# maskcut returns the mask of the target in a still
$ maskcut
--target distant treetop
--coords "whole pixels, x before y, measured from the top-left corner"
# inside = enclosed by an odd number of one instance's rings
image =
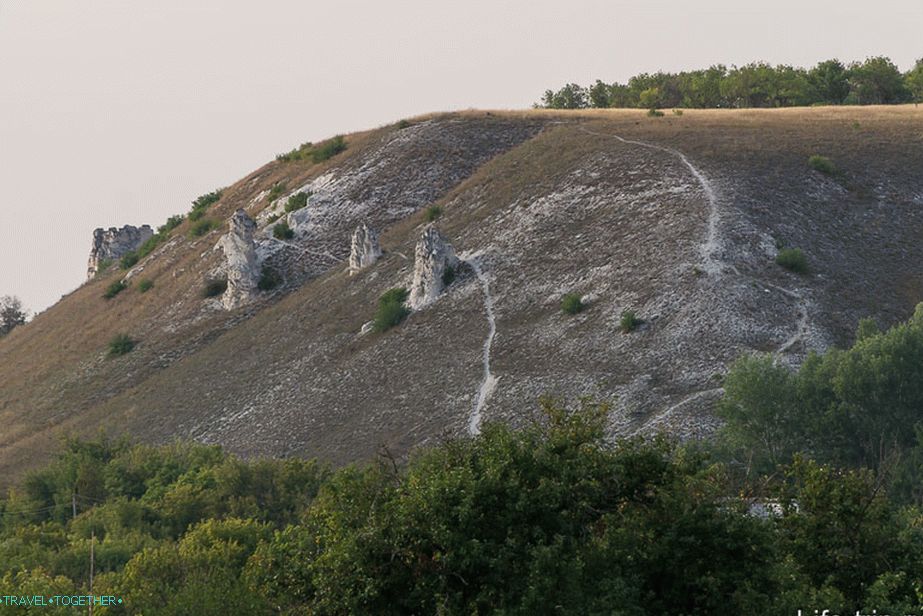
[[[903,74],[889,58],[881,56],[845,65],[837,59],[824,61],[809,69],[755,62],[741,67],[718,65],[705,69],[676,73],[640,74],[630,78],[626,84],[597,82],[587,88],[571,82],[557,90],[547,90],[536,107],[559,109],[602,108],[739,108],[826,105],[850,105],[893,104],[923,101],[923,59],[917,61],[911,70]]]

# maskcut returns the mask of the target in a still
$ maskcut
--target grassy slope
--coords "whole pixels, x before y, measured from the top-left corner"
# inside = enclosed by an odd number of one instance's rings
[[[312,372],[298,363],[309,356],[356,376],[357,394],[342,404],[301,386],[298,395],[315,396],[331,410],[326,416],[289,416],[292,425],[316,422],[329,428],[318,438],[305,437],[286,443],[276,435],[233,442],[238,451],[315,452],[340,461],[371,453],[379,442],[401,449],[463,425],[464,417],[403,412],[398,403],[403,397],[428,399],[439,406],[430,383],[388,383],[388,373],[374,367],[411,357],[435,335],[451,338],[453,353],[429,357],[430,375],[446,375],[443,402],[468,394],[469,387],[450,382],[475,383],[478,378],[481,336],[465,337],[460,334],[482,320],[480,298],[474,290],[455,302],[412,317],[414,327],[380,337],[355,338],[382,291],[406,277],[408,264],[399,254],[411,255],[421,219],[418,215],[390,227],[382,237],[388,254],[375,272],[350,279],[338,268],[248,318],[248,314],[213,312],[179,332],[169,332],[164,321],[197,315],[202,274],[216,257],[202,255],[213,246],[222,230],[196,241],[183,240],[146,260],[143,276],[156,282],[154,290],[142,296],[133,288],[107,303],[100,295],[118,273],[92,280],[0,343],[0,418],[4,426],[0,466],[12,475],[39,462],[54,445],[54,435],[63,431],[93,433],[100,425],[116,431],[127,429],[149,439],[164,440],[201,425],[194,417],[199,407],[210,407],[215,418],[243,392],[274,387],[289,374],[303,382]],[[633,109],[569,113],[533,111],[514,116],[585,121],[596,130],[663,143],[684,150],[755,216],[793,245],[803,245],[824,276],[818,281],[830,295],[845,294],[855,300],[841,314],[830,310],[821,317],[843,341],[859,313],[878,314],[886,322],[895,321],[923,295],[916,256],[889,239],[889,212],[878,205],[884,177],[896,185],[920,184],[914,173],[923,157],[923,111],[909,107],[788,109],[765,111],[686,111],[682,117],[648,118]],[[603,139],[589,137],[572,126],[559,126],[487,164],[440,201],[447,212],[440,226],[464,248],[466,233],[474,246],[474,229],[525,194],[542,195],[585,160],[610,147]],[[390,128],[349,136],[350,150],[325,165],[271,163],[230,187],[213,213],[222,220],[282,178],[291,188],[360,153]],[[809,211],[792,178],[807,173],[806,158],[816,152],[830,156],[845,173],[846,190],[835,211]],[[120,360],[105,360],[106,341],[123,330],[143,340],[136,352]],[[362,398],[393,398],[395,405],[367,423]],[[849,277],[850,269],[894,273],[885,278]],[[536,313],[510,311],[509,325],[536,319]],[[882,244],[882,250],[863,250],[868,238]],[[482,112],[464,112],[461,120],[482,117]],[[555,308],[541,307],[542,318],[551,318]],[[305,400],[304,408],[314,407],[318,400]],[[843,252],[848,243],[860,248]],[[762,205],[754,195],[768,196]]]

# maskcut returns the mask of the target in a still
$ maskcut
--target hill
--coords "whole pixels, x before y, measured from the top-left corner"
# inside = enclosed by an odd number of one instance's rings
[[[884,327],[906,319],[923,296],[923,192],[918,175],[923,155],[923,110],[913,106],[698,111],[657,118],[635,110],[440,113],[345,137],[346,149],[326,160],[276,160],[225,189],[206,215],[221,225],[197,238],[186,221],[129,272],[129,288],[107,301],[105,289],[127,274],[112,267],[0,341],[0,418],[4,426],[0,468],[10,478],[44,460],[60,433],[128,432],[153,443],[187,436],[243,454],[319,456],[337,463],[369,457],[383,444],[396,453],[491,420],[528,423],[537,396],[591,397],[612,403],[611,434],[665,429],[685,437],[709,435],[717,423],[710,413],[729,363],[744,352],[768,351],[795,365],[811,351],[850,343],[859,319],[870,315]],[[383,292],[412,284],[415,245],[430,217],[461,258],[455,279],[437,300],[384,333],[362,333]],[[228,220],[240,207],[256,220],[261,256],[283,282],[235,311],[202,294],[206,281],[226,274],[220,243]],[[347,272],[351,233],[362,222],[381,232],[382,258],[353,276]],[[784,247],[803,250],[808,271],[792,273],[775,262]],[[107,344],[119,332],[138,341],[132,353],[109,358]],[[571,316],[560,309],[565,293],[581,295],[586,308]],[[273,215],[284,215],[295,233],[291,239],[275,239]],[[310,193],[305,208],[285,214],[284,205],[295,192]],[[636,313],[640,326],[625,334],[620,326],[625,311]],[[808,164],[816,154],[833,164],[826,174]],[[154,286],[141,294],[141,278]]]

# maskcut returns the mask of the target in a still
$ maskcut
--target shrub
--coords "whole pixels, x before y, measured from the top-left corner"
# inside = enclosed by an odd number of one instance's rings
[[[283,240],[288,240],[294,238],[294,230],[290,228],[290,226],[284,221],[273,227],[273,235],[276,239]]]
[[[563,296],[561,305],[564,313],[571,315],[577,314],[585,308],[585,306],[581,300],[581,295],[574,293],[568,293]]]
[[[410,312],[404,304],[408,295],[407,289],[402,288],[393,288],[382,295],[379,300],[379,304],[373,320],[374,330],[378,332],[382,332],[397,325],[405,319]]]
[[[181,214],[177,214],[168,218],[164,224],[158,228],[158,234],[164,234],[168,233],[177,227],[183,222],[185,217]]]
[[[282,215],[278,213],[274,213],[269,216],[266,221],[266,224],[269,225],[277,221],[281,216]]]
[[[212,298],[223,294],[227,288],[227,279],[212,279],[206,281],[202,294],[204,298]]]
[[[797,248],[787,248],[779,251],[775,260],[777,264],[795,273],[803,274],[808,271],[806,257],[802,250]]]
[[[678,116],[682,116],[683,114],[683,110],[681,109],[673,109],[672,111],[674,115]]]
[[[130,352],[134,349],[136,342],[126,334],[119,334],[112,338],[109,343],[109,356],[112,357],[124,355]]]
[[[319,163],[327,160],[346,149],[347,145],[343,136],[337,136],[322,143],[317,146],[312,153],[312,159],[314,163]]]
[[[138,287],[139,292],[145,293],[154,287],[154,283],[149,279],[144,279],[139,282]]]
[[[111,283],[107,288],[104,294],[104,299],[111,299],[126,289],[128,286],[123,280],[119,280]]]
[[[193,206],[189,214],[189,219],[194,222],[203,218],[210,206],[220,200],[223,191],[219,189],[203,195],[202,195],[192,202]]]
[[[306,160],[311,155],[313,148],[313,144],[310,142],[306,142],[286,153],[280,154],[276,156],[276,160],[282,162],[290,162]]]
[[[268,196],[268,200],[271,202],[277,199],[285,192],[286,188],[286,182],[278,182],[271,187]]]
[[[137,264],[139,260],[139,256],[137,252],[129,252],[122,257],[120,261],[120,266],[122,270],[127,270]]]
[[[620,319],[620,328],[623,333],[629,333],[635,330],[642,322],[637,316],[635,312],[631,310],[626,310],[622,312]]]
[[[103,259],[98,262],[96,276],[100,275],[110,268],[113,263],[112,259]]]
[[[457,273],[455,267],[447,266],[444,271],[442,277],[442,281],[444,286],[448,286],[452,284],[456,277]]]
[[[819,172],[829,175],[835,175],[837,172],[836,166],[829,158],[816,154],[809,157],[808,162],[810,167]]]
[[[213,219],[209,218],[205,218],[197,221],[189,228],[189,236],[194,238],[203,236],[205,235],[214,229],[220,226],[220,223]]]
[[[651,117],[663,117],[664,115],[665,114],[661,111],[655,108],[650,108],[648,111],[647,115]]]
[[[282,283],[282,278],[274,269],[264,264],[261,271],[261,276],[258,282],[258,288],[262,291],[268,291],[278,286]]]
[[[403,129],[408,127],[412,125],[410,121],[406,119],[403,119],[398,122],[397,121],[396,127],[399,129]]]
[[[442,215],[443,209],[437,205],[433,205],[428,207],[425,211],[424,217],[427,222],[432,222],[438,219]]]
[[[301,209],[307,205],[309,195],[305,192],[298,192],[291,196],[287,201],[285,205],[285,212],[292,212]]]

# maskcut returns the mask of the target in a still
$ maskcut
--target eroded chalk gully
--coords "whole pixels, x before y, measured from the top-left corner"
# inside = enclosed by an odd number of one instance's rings
[[[701,269],[708,274],[714,276],[721,276],[727,271],[739,276],[743,276],[733,264],[724,264],[715,255],[720,253],[723,240],[720,235],[720,217],[719,202],[716,191],[704,173],[693,164],[684,153],[676,149],[661,145],[638,140],[627,139],[615,134],[600,133],[581,126],[583,132],[595,136],[615,139],[621,142],[667,153],[679,159],[689,170],[699,183],[707,199],[709,208],[707,237],[700,247],[702,258]],[[776,350],[777,354],[786,353],[799,342],[804,342],[809,328],[810,320],[808,301],[801,293],[773,284],[757,281],[763,285],[797,301],[799,309],[799,317],[795,333],[780,345]],[[721,387],[712,389],[694,392],[654,416],[651,421],[634,432],[639,434],[647,426],[660,423],[676,410],[688,403],[708,395],[724,393]]]

